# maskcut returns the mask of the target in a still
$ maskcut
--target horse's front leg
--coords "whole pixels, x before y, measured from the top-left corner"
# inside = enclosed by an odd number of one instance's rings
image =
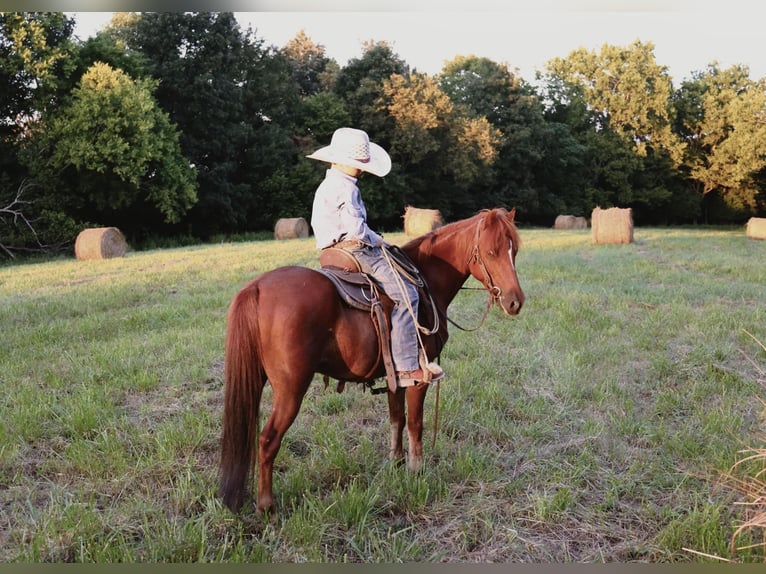
[[[405,409],[405,394],[401,389],[394,393],[388,392],[389,415],[390,425],[390,446],[389,459],[395,461],[403,461],[404,457],[403,442],[403,432],[406,420]]]
[[[409,446],[409,455],[408,466],[409,470],[415,472],[419,471],[422,465],[423,455],[422,437],[423,433],[423,425],[424,403],[429,384],[422,384],[406,388],[407,410],[407,422]]]

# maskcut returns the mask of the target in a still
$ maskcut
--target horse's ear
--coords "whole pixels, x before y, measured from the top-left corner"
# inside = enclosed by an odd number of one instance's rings
[[[515,221],[516,209],[515,207],[511,209],[507,217],[509,221],[513,222]]]

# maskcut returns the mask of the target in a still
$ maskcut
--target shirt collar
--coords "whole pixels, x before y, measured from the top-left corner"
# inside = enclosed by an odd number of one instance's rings
[[[332,167],[327,170],[327,174],[331,174],[332,176],[337,177],[344,178],[356,184],[358,179],[343,172],[336,168]]]

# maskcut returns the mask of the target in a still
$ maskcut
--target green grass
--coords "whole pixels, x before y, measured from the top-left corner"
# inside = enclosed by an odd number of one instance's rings
[[[235,517],[216,498],[226,310],[234,294],[255,275],[283,264],[318,265],[313,240],[260,241],[134,252],[121,259],[84,262],[67,259],[0,266],[0,517],[0,562],[58,562],[388,562],[443,561],[596,562],[607,561],[698,562],[710,560],[685,549],[728,558],[730,538],[740,521],[733,493],[721,486],[721,476],[732,466],[738,450],[757,442],[765,415],[752,356],[763,362],[764,354],[744,331],[766,340],[766,243],[746,239],[741,229],[638,229],[634,245],[593,246],[588,231],[522,230],[524,244],[516,264],[528,301],[518,318],[506,318],[493,309],[482,328],[470,334],[453,329],[441,361],[449,377],[442,383],[437,441],[431,449],[435,392],[427,399],[424,471],[414,476],[388,460],[387,400],[350,383],[341,395],[317,377],[275,463],[275,490],[280,514],[271,522],[256,515],[251,504]],[[477,325],[487,299],[477,291],[464,291],[453,302],[449,314],[465,326]],[[263,411],[268,412],[272,395],[266,388]],[[737,559],[763,559],[755,550]]]

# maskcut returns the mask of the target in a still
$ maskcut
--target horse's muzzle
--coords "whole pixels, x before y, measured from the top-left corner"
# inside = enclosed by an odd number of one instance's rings
[[[518,315],[524,303],[524,295],[509,294],[499,297],[498,303],[505,313],[512,316]]]

